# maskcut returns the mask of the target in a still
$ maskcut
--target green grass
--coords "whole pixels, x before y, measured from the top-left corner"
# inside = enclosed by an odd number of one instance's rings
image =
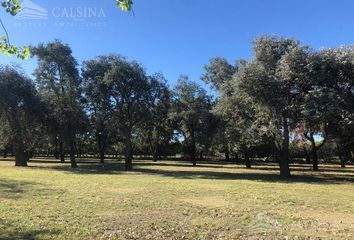
[[[0,239],[147,239],[354,239],[354,166],[349,166],[346,170],[334,165],[320,166],[324,170],[314,174],[308,166],[297,165],[292,167],[294,176],[291,181],[284,181],[277,176],[278,170],[277,165],[257,166],[250,170],[237,165],[203,164],[193,168],[187,163],[166,161],[158,163],[139,161],[135,166],[136,171],[129,173],[123,171],[120,163],[111,164],[104,168],[97,165],[81,163],[80,168],[72,171],[67,164],[31,162],[29,168],[14,168],[12,162],[2,161],[0,165]]]

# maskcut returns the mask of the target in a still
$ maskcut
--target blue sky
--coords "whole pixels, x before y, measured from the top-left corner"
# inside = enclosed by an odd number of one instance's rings
[[[71,45],[75,56],[80,61],[92,58],[98,55],[112,52],[121,54],[133,60],[137,60],[143,64],[149,73],[156,72],[163,72],[172,87],[180,74],[189,75],[192,80],[198,81],[203,71],[203,67],[211,57],[218,56],[226,57],[231,62],[241,58],[248,59],[252,56],[251,42],[257,36],[267,34],[275,34],[286,37],[292,37],[317,49],[323,47],[331,47],[343,44],[352,44],[354,39],[354,1],[346,0],[335,1],[325,0],[298,0],[294,1],[272,0],[135,0],[134,15],[122,12],[114,6],[115,0],[60,0],[56,1],[40,0],[31,0],[48,11],[48,20],[20,20],[1,14],[10,34],[13,44],[19,45],[36,44],[49,41],[57,38]],[[104,11],[104,17],[94,17],[78,20],[68,15],[72,8],[75,15],[78,9],[90,8]],[[0,55],[0,63],[19,62],[30,76],[36,65],[36,60],[19,61]],[[99,26],[82,26],[86,24],[99,24]],[[65,26],[57,26],[58,22]],[[76,27],[68,26],[75,23]]]

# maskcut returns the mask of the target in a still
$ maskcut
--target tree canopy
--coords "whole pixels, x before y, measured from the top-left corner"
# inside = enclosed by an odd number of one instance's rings
[[[163,157],[182,155],[182,159],[189,161],[195,166],[200,161],[225,158],[227,162],[244,163],[247,169],[260,161],[279,163],[280,176],[287,178],[291,176],[291,164],[302,157],[316,171],[320,169],[319,164],[323,159],[323,148],[332,156],[338,156],[342,168],[353,159],[354,93],[353,84],[354,52],[351,46],[328,49],[314,50],[296,40],[274,36],[261,36],[253,41],[253,57],[248,60],[238,60],[232,65],[225,58],[217,57],[210,60],[201,79],[212,87],[218,94],[212,96],[201,85],[185,76],[181,76],[173,88],[168,87],[166,78],[160,73],[149,74],[142,64],[117,54],[102,55],[82,63],[80,69],[69,45],[57,40],[31,47],[32,56],[37,56],[38,65],[34,73],[35,85],[16,68],[2,67],[1,107],[0,146],[6,157],[9,149],[13,149],[18,165],[26,165],[28,160],[33,154],[46,152],[63,162],[69,156],[72,168],[77,167],[76,158],[84,155],[99,158],[101,164],[105,167],[107,157],[124,158],[126,170],[133,170],[133,160],[138,156],[147,156],[155,161]]]

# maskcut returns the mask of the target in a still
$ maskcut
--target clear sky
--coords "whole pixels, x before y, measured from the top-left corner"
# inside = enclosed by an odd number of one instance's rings
[[[286,37],[293,37],[317,49],[323,47],[331,47],[343,44],[352,44],[354,39],[354,0],[298,0],[294,1],[278,0],[134,0],[134,14],[124,13],[115,7],[115,0],[33,0],[31,1],[47,11],[48,19],[33,20],[27,19],[16,19],[8,16],[2,11],[1,15],[8,29],[13,44],[19,45],[34,44],[45,42],[58,38],[72,47],[75,57],[80,61],[92,58],[98,55],[112,52],[121,54],[133,60],[137,60],[144,65],[149,73],[156,72],[163,72],[172,87],[180,74],[185,74],[190,76],[192,80],[198,81],[203,71],[203,67],[211,57],[218,56],[225,57],[232,62],[241,58],[249,59],[252,53],[251,42],[257,36],[267,34],[275,34]],[[21,62],[28,75],[32,73],[36,63],[35,59]],[[0,63],[9,63],[17,60],[0,55]],[[80,11],[86,13],[87,18],[78,17]]]

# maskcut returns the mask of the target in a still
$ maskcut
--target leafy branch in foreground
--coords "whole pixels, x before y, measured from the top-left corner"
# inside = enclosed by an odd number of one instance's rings
[[[131,0],[117,0],[117,3],[116,3],[118,7],[119,7],[124,11],[131,11],[132,9],[133,1]]]
[[[6,36],[3,36],[0,41],[0,50],[2,54],[5,54],[9,56],[10,57],[14,55],[15,55],[19,58],[24,60],[29,58],[30,54],[30,50],[28,46],[23,47],[19,47],[12,45],[11,45]]]
[[[19,12],[21,11],[21,7],[18,0],[3,0],[1,4],[1,6],[5,8],[6,12],[14,16]]]
[[[6,35],[2,36],[0,40],[0,50],[2,54],[6,54],[10,57],[14,55],[21,59],[28,59],[29,55],[30,55],[30,51],[28,46],[22,47],[18,47],[11,44],[10,42],[8,33],[1,19],[0,20],[0,24],[4,31]],[[6,12],[14,16],[19,12],[21,11],[21,7],[18,0],[3,0],[1,4],[2,7],[5,8]]]
[[[21,59],[27,59],[30,55],[30,50],[28,46],[22,47],[18,47],[11,44],[9,40],[9,36],[5,27],[3,23],[0,18],[0,24],[4,31],[6,35],[2,36],[0,40],[0,50],[2,54],[6,54],[10,57],[14,55]],[[6,12],[14,16],[21,11],[21,7],[19,1],[20,0],[3,0],[1,3],[1,7],[5,8]],[[133,1],[131,0],[116,0],[117,7],[118,6],[124,11],[131,11],[132,9]]]

